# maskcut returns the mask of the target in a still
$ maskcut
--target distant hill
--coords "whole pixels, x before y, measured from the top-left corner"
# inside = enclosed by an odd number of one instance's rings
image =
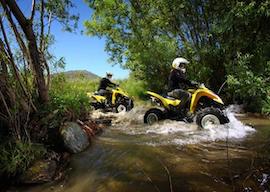
[[[76,79],[85,79],[90,80],[99,79],[100,77],[93,73],[86,70],[73,70],[64,72],[63,73],[67,79],[71,80]]]

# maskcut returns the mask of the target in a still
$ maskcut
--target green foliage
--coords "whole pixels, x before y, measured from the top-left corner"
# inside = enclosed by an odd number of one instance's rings
[[[46,152],[45,148],[41,145],[32,144],[28,142],[23,142],[18,141],[14,142],[9,142],[2,146],[0,146],[1,147],[0,156],[0,169],[1,171],[9,176],[14,176],[18,174],[22,173],[36,160],[44,156]]]
[[[111,61],[131,70],[135,78],[144,81],[147,88],[157,91],[163,90],[166,85],[171,63],[175,57],[182,56],[191,61],[188,70],[188,76],[192,79],[205,83],[215,91],[227,80],[229,85],[228,92],[229,100],[236,97],[256,111],[260,111],[265,102],[266,94],[269,90],[268,84],[270,53],[270,32],[269,28],[270,16],[270,4],[268,0],[257,1],[253,0],[247,1],[217,1],[185,0],[181,1],[161,0],[147,0],[143,1],[133,0],[124,1],[120,0],[87,0],[88,4],[94,11],[90,20],[84,22],[88,34],[106,38],[106,49],[109,53]],[[246,55],[250,61],[243,60]],[[256,108],[250,105],[255,104]]]
[[[110,53],[112,62],[121,64],[130,69],[138,79],[144,80],[149,88],[158,91],[164,90],[173,59],[178,56],[183,56],[194,62],[190,67],[191,74],[190,75],[194,80],[209,81],[209,76],[220,77],[212,81],[215,86],[218,83],[222,84],[225,78],[222,70],[217,74],[215,70],[224,68],[219,60],[222,56],[221,51],[215,49],[218,47],[215,45],[213,32],[210,30],[210,26],[216,17],[209,13],[213,10],[207,2],[199,1],[189,1],[173,2],[169,0],[163,0],[155,1],[151,0],[141,1],[121,1],[117,0],[107,1],[93,1],[89,0],[89,6],[95,10],[91,20],[85,22],[88,35],[96,35],[100,37],[104,36],[107,40],[106,46],[106,50]]]
[[[87,92],[94,92],[97,87],[97,82],[88,80],[80,79],[72,80],[68,81],[63,74],[53,76],[51,88],[49,92],[50,96],[50,105],[49,110],[51,111],[58,110],[60,113],[62,118],[64,117],[70,120],[74,120],[86,117],[90,108],[90,101],[88,95],[87,97]]]
[[[24,10],[25,6],[31,6],[31,2],[18,3],[17,1],[1,1],[0,6],[1,22],[0,49],[0,80],[1,84],[0,89],[1,96],[0,103],[0,120],[6,122],[12,137],[16,140],[24,139],[26,135],[26,131],[31,132],[31,126],[28,125],[33,122],[33,118],[39,115],[42,111],[41,106],[46,105],[48,98],[48,87],[50,82],[45,80],[48,73],[54,71],[49,67],[53,66],[55,68],[64,67],[65,62],[63,58],[58,59],[52,54],[49,48],[54,42],[54,35],[51,29],[56,21],[66,31],[72,32],[77,28],[77,24],[79,17],[73,9],[75,6],[71,0],[45,0],[41,1],[35,1],[31,14],[31,9]],[[46,133],[46,126],[42,132],[38,121],[36,128],[41,132]],[[23,20],[28,21],[27,25],[23,24]],[[38,139],[33,136],[32,140]],[[21,12],[18,17],[18,12]]]
[[[138,80],[133,76],[131,75],[128,79],[119,81],[120,86],[124,91],[128,93],[129,96],[135,98],[136,100],[143,99],[145,97],[145,93],[146,89],[145,82],[140,80]]]
[[[263,102],[262,112],[263,114],[270,115],[270,93],[265,100]]]
[[[260,73],[256,73],[256,72],[252,70],[252,63],[251,63],[253,56],[248,54],[244,55],[238,54],[238,58],[234,64],[235,65],[228,69],[231,71],[231,75],[228,76],[228,83],[230,92],[233,93],[233,96],[242,101],[245,101],[249,110],[255,112],[262,112],[261,109],[266,106],[267,94],[269,93],[270,87],[267,78],[269,75],[268,71],[270,70],[270,66],[265,66],[265,72]],[[264,113],[268,110],[264,109]]]
[[[65,31],[73,32],[78,26],[79,14],[74,14],[74,11],[70,11],[75,7],[74,3],[70,0],[47,0],[46,4],[45,2],[46,15],[47,13],[46,18],[47,18],[51,17],[49,15],[50,13],[52,18],[56,18],[57,20],[62,26]]]

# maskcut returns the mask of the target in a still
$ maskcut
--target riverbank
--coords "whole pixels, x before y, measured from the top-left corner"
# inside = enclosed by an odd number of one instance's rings
[[[101,120],[89,118],[83,121],[79,120],[75,122],[70,123],[66,122],[62,126],[57,129],[59,130],[54,129],[55,132],[54,135],[55,142],[48,145],[39,144],[33,143],[29,143],[29,150],[36,149],[33,152],[37,153],[37,147],[39,147],[41,152],[39,156],[34,155],[24,149],[16,156],[11,156],[11,161],[18,161],[18,158],[25,158],[27,160],[27,164],[24,165],[23,169],[19,169],[14,166],[14,171],[16,171],[14,175],[9,175],[8,172],[4,172],[4,170],[8,170],[8,168],[3,169],[2,171],[0,186],[1,191],[5,191],[9,186],[19,186],[28,185],[28,186],[47,183],[60,181],[63,180],[66,174],[66,169],[72,156],[72,154],[79,153],[87,149],[93,141],[97,135],[99,135],[102,131],[104,129],[110,125],[110,120],[106,119]],[[12,148],[5,153],[10,153],[14,151]],[[84,142],[82,137],[87,138]],[[23,144],[18,143],[19,147]],[[7,154],[7,158],[11,155]],[[24,163],[24,159],[20,160]],[[16,148],[17,152],[18,154],[18,148]],[[2,155],[1,160],[4,158]],[[3,167],[4,165],[0,165]]]

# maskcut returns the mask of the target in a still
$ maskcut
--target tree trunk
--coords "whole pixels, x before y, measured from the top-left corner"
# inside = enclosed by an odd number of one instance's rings
[[[49,99],[48,94],[48,90],[46,84],[42,66],[40,57],[37,44],[36,37],[33,30],[33,24],[31,19],[27,19],[23,14],[19,7],[18,6],[15,0],[0,0],[1,3],[4,9],[5,9],[9,8],[11,12],[14,16],[18,22],[23,31],[28,42],[28,47],[30,54],[30,58],[35,78],[36,84],[38,89],[39,99],[41,103],[47,103]]]

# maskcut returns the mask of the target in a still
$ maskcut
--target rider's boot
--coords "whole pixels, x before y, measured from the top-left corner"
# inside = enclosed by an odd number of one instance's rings
[[[189,123],[193,122],[193,116],[189,111],[188,113],[187,109],[183,108],[181,109],[180,110],[180,116],[181,120],[187,123]]]
[[[187,112],[185,117],[184,120],[184,121],[188,123],[192,123],[193,121],[194,115],[192,113],[188,112]]]

